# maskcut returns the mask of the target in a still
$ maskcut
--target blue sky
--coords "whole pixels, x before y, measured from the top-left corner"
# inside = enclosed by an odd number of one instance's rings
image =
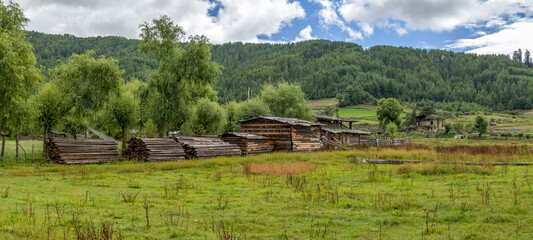
[[[32,20],[27,29],[50,33],[66,33],[78,36],[101,36],[116,35],[131,38],[138,38],[140,24],[162,15],[168,15],[190,35],[204,34],[214,43],[234,42],[238,41],[283,43],[313,39],[323,39],[352,42],[368,47],[378,45],[406,46],[416,48],[434,48],[485,54],[510,54],[518,48],[533,50],[533,1],[529,0],[344,0],[340,1],[326,0],[147,0],[141,1],[119,0],[110,1],[106,0],[15,0],[24,10],[27,17]]]

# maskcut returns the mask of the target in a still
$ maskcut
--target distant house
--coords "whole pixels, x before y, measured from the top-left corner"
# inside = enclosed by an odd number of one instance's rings
[[[490,122],[490,126],[497,126],[497,123],[495,122]]]
[[[419,127],[429,128],[433,130],[435,132],[439,130],[440,129],[444,129],[444,118],[434,115],[420,115],[416,117],[416,126]]]
[[[259,135],[274,139],[275,150],[302,152],[317,151],[321,149],[321,139],[322,133],[321,128],[321,124],[304,120],[292,118],[271,117],[263,116],[259,116],[250,119],[238,121],[241,133],[247,133]]]

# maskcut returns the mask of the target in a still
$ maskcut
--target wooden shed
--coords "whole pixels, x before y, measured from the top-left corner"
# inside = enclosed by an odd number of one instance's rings
[[[274,151],[275,142],[272,138],[250,133],[233,132],[229,132],[222,135],[221,139],[225,142],[238,145],[241,149],[242,155],[256,154],[263,153],[268,153]]]
[[[242,120],[237,123],[240,125],[241,132],[255,134],[275,139],[275,150],[301,152],[317,151],[321,149],[321,138],[322,134],[321,129],[321,124],[304,120],[292,118],[258,116],[247,120]]]
[[[372,133],[353,129],[341,129],[327,128],[323,128],[322,130],[325,137],[330,140],[334,142],[339,143],[345,146],[359,145],[364,144],[368,144],[370,134]]]
[[[318,120],[316,121],[324,126],[324,127],[332,129],[343,128],[353,129],[353,123],[357,122],[357,120],[353,118],[343,117],[326,116],[318,115],[312,115]]]

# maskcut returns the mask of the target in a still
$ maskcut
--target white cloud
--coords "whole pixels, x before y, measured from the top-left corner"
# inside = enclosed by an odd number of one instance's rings
[[[25,14],[30,20],[29,29],[39,31],[51,33],[67,33],[79,36],[118,35],[130,38],[138,38],[140,24],[147,22],[162,15],[168,15],[189,34],[194,35],[204,34],[213,42],[218,43],[234,41],[259,42],[258,35],[271,35],[277,33],[295,19],[305,17],[306,13],[299,2],[289,2],[289,0],[219,0],[212,2],[205,0],[149,0],[141,1],[119,0],[82,0],[78,1],[60,0],[16,0],[24,10]],[[216,17],[211,17],[207,11],[214,10],[217,4],[221,6]]]
[[[316,39],[316,37],[311,35],[312,31],[312,27],[309,25],[305,27],[305,28],[300,31],[299,36],[296,37],[294,41],[295,42],[309,40]]]
[[[476,38],[464,39],[460,39],[451,44],[447,45],[448,48],[465,50],[470,48],[469,53],[486,54],[510,54],[519,48],[524,49],[533,49],[533,30],[533,19],[521,21],[508,25],[498,32],[481,36]]]
[[[533,15],[533,1],[523,0],[412,0],[345,0],[338,6],[338,11],[342,17],[347,22],[355,22],[363,31],[367,36],[373,33],[370,29],[374,26],[378,26],[384,28],[391,28],[401,35],[406,33],[407,29],[412,30],[428,30],[438,32],[449,31],[461,26],[468,27],[501,27],[507,23],[504,17],[511,17],[518,12],[527,15]],[[391,24],[390,21],[402,23]]]
[[[320,11],[319,10],[320,23],[323,27],[327,28],[332,25],[339,27],[342,31],[347,32],[350,37],[349,40],[355,40],[359,39],[360,40],[363,38],[361,32],[353,30],[351,27],[347,26],[343,20],[339,16],[337,12],[337,6],[332,2],[328,0],[315,0],[313,1],[319,3],[322,7]]]

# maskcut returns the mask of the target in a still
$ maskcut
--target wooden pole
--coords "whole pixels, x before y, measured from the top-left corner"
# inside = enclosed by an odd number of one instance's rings
[[[2,144],[1,153],[0,157],[2,158],[4,157],[5,149],[5,135],[2,131],[1,135],[2,133]]]
[[[34,145],[32,142],[32,148],[31,161],[35,160],[34,159]]]
[[[16,136],[16,162],[19,163],[19,134],[17,131]]]
[[[126,144],[127,135],[126,128],[123,128],[122,130],[123,134],[122,143],[122,151],[123,153],[126,148],[127,142]]]

